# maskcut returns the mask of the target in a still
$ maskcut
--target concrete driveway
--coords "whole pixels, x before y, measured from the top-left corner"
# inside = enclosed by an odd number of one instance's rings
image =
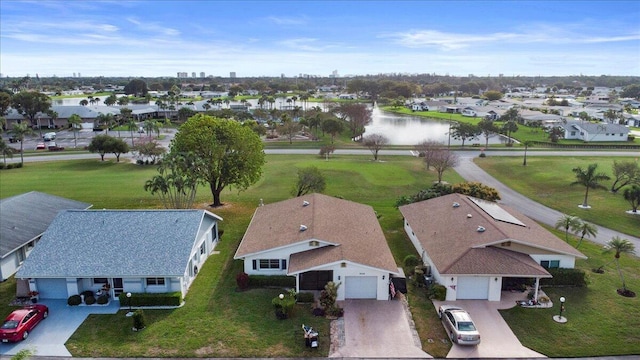
[[[468,300],[448,301],[442,302],[433,300],[436,310],[442,304],[450,304],[458,306],[469,312],[481,335],[481,343],[477,346],[461,346],[454,343],[446,358],[544,358],[545,356],[530,349],[523,346],[511,330],[498,311],[500,309],[507,309],[515,306],[515,299],[507,292],[502,292],[502,301],[497,302],[482,300]],[[520,293],[515,296],[521,296]]]
[[[341,337],[338,347],[328,357],[363,358],[433,358],[421,349],[420,341],[414,328],[408,309],[402,300],[383,301],[373,300],[347,300],[339,303],[344,309],[344,331],[338,331],[337,337]]]
[[[46,304],[49,308],[49,316],[40,323],[30,334],[26,341],[15,343],[4,343],[0,344],[0,356],[11,356],[23,349],[29,349],[34,351],[36,356],[71,356],[64,344],[82,323],[89,314],[109,314],[116,313],[119,309],[119,302],[111,300],[108,305],[100,306],[96,305],[88,306],[76,306],[72,307],[67,305],[66,300],[44,300],[39,303]]]

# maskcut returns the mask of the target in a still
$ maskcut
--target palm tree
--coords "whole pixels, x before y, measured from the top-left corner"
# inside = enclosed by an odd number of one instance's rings
[[[129,117],[128,122],[125,118],[127,128],[130,132],[132,145],[133,148],[135,146],[134,141],[134,130],[136,130],[138,129],[138,125],[134,119]]]
[[[72,114],[67,120],[73,132],[74,136],[74,148],[77,148],[77,131],[80,126],[81,128],[82,121],[81,117],[77,114]]]
[[[626,286],[623,275],[620,268],[619,261],[620,256],[624,253],[629,254],[635,254],[635,248],[634,244],[627,239],[622,239],[616,236],[609,241],[607,243],[604,250],[604,253],[608,253],[615,250],[615,260],[617,267],[617,269],[622,281],[622,288],[625,293],[627,291]]]
[[[575,233],[580,226],[582,222],[577,216],[563,214],[563,216],[556,221],[555,226],[556,229],[565,229],[565,241],[568,242],[568,234],[569,230]]]
[[[13,148],[7,145],[1,137],[0,139],[0,152],[3,156],[4,164],[6,168],[6,160],[7,156],[12,159],[14,153]]]
[[[10,132],[13,134],[14,138],[20,142],[20,146],[21,164],[25,163],[24,162],[23,155],[23,141],[26,135],[33,135],[33,131],[26,122],[22,122],[14,125]]]
[[[82,100],[81,100],[79,104],[82,106],[87,106],[89,104],[88,100],[84,99]]]
[[[586,236],[590,237],[594,237],[596,236],[598,232],[598,228],[594,225],[590,223],[582,221],[581,221],[580,225],[576,228],[576,232],[580,234],[581,236],[579,241],[577,245],[576,246],[576,250],[581,244],[581,243],[585,237]]]
[[[580,208],[590,208],[587,201],[590,188],[596,189],[598,188],[607,189],[604,185],[600,184],[601,181],[610,179],[610,177],[604,173],[596,173],[597,164],[590,164],[586,170],[578,167],[572,169],[576,176],[576,180],[569,185],[581,185],[586,188],[584,200]]]

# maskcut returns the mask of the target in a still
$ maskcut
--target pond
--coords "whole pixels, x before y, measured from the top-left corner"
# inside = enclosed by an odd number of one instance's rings
[[[446,144],[457,145],[461,145],[462,141],[449,136],[449,122],[445,120],[435,119],[430,119],[422,117],[381,111],[377,106],[372,109],[372,122],[365,127],[365,136],[368,134],[384,134],[389,140],[389,144],[394,145],[415,145],[425,140],[437,141]],[[475,144],[484,145],[486,140],[481,134],[477,139],[465,140],[465,146]],[[505,143],[507,140],[499,136],[494,136],[489,139],[489,144],[496,144]]]

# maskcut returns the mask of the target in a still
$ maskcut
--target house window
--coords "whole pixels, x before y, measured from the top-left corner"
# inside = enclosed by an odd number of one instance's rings
[[[20,264],[25,260],[25,256],[23,250],[21,249],[19,249],[16,253]]]
[[[278,259],[260,259],[259,262],[259,269],[280,269],[280,260]]]
[[[203,242],[200,247],[200,253],[201,255],[205,254],[205,243]]]
[[[542,261],[541,262],[541,266],[548,269],[553,268],[559,268],[559,264],[560,264],[559,260],[544,260]]]
[[[106,278],[93,278],[93,284],[96,285],[103,285],[108,283],[108,279]]]
[[[146,285],[149,286],[164,286],[165,284],[165,278],[146,278]]]

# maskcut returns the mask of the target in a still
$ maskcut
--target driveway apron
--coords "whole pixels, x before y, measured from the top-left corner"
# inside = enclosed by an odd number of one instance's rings
[[[482,300],[469,300],[447,301],[443,302],[437,301],[433,301],[436,310],[442,304],[449,304],[458,306],[469,312],[481,335],[481,343],[476,346],[461,346],[454,343],[446,358],[544,358],[545,356],[530,349],[523,346],[499,313],[497,309],[506,309],[515,306],[515,301],[510,298],[509,293],[503,292],[503,301],[498,302]]]
[[[433,358],[421,349],[420,341],[414,329],[407,309],[402,300],[383,301],[373,300],[347,300],[340,304],[344,309],[344,344],[328,357],[386,358]]]
[[[16,354],[19,350],[28,349],[34,351],[36,356],[71,356],[64,344],[82,323],[89,314],[111,314],[116,313],[119,309],[119,302],[112,299],[108,305],[76,306],[71,307],[67,305],[66,300],[43,300],[41,303],[49,306],[49,316],[40,323],[30,334],[26,340],[16,343],[0,344],[0,355],[5,356],[11,356]]]

